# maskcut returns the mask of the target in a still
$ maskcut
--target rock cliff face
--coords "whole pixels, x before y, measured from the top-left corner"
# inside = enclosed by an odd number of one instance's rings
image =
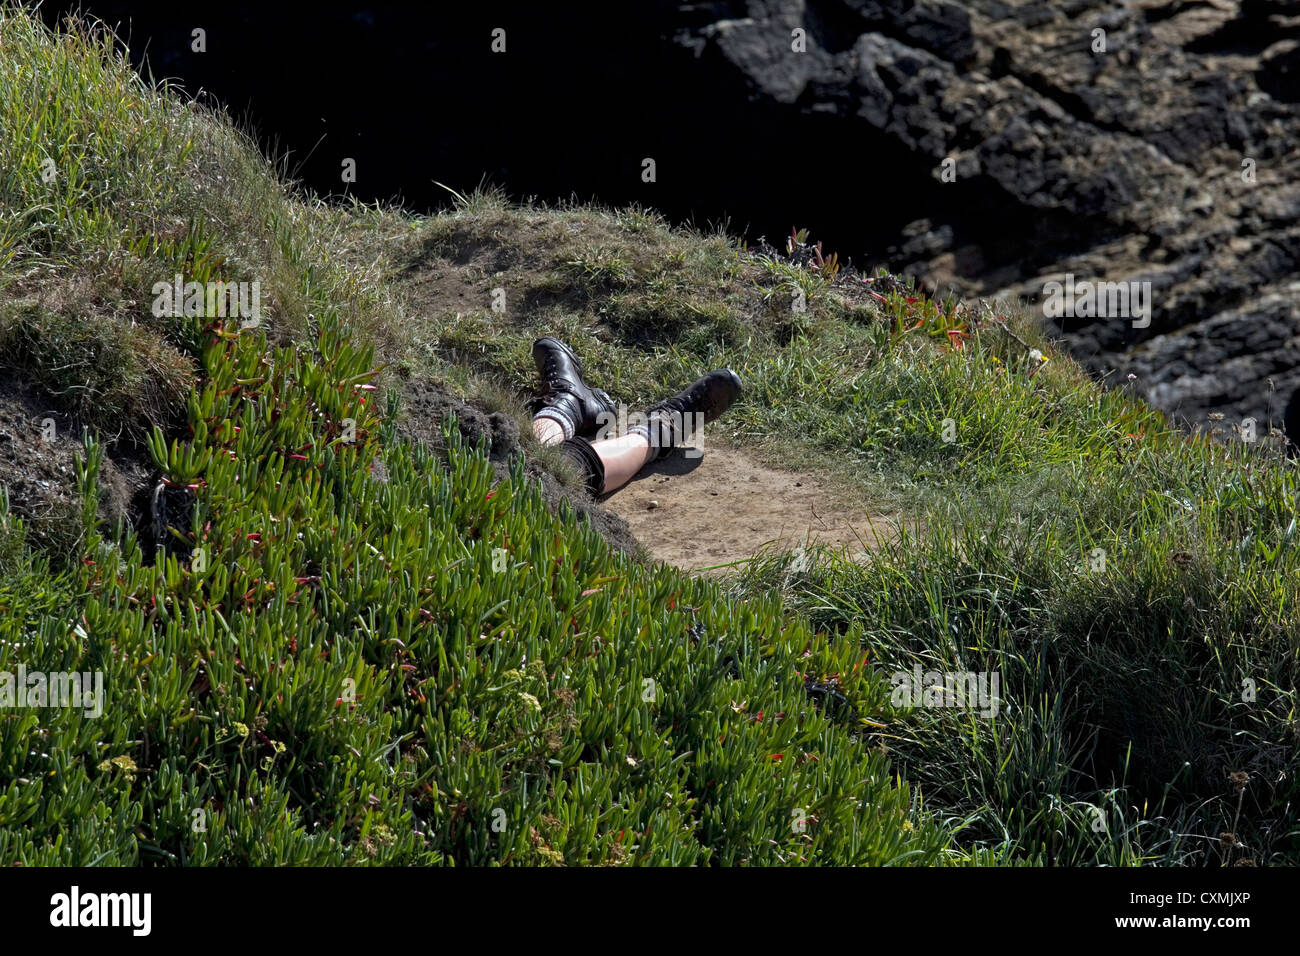
[[[1212,413],[1281,427],[1300,382],[1300,2],[1139,0],[1119,4],[1084,0],[739,0],[675,6],[673,42],[694,54],[695,69],[722,82],[742,80],[751,97],[795,117],[828,114],[895,163],[934,170],[924,217],[903,226],[879,258],[932,284],[982,296],[1014,295],[1041,302],[1050,281],[1150,283],[1150,316],[1044,315],[1079,360],[1099,374],[1134,383],[1154,405],[1191,424],[1204,424]]]

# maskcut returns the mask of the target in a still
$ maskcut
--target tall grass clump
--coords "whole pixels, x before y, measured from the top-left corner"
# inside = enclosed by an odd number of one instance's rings
[[[773,554],[753,563],[736,593],[784,592],[794,611],[835,632],[854,633],[885,674],[994,672],[1000,675],[1002,706],[991,719],[968,708],[901,708],[881,733],[901,769],[935,801],[968,819],[974,845],[1011,846],[1032,861],[1056,864],[1267,864],[1300,859],[1294,809],[1300,742],[1295,723],[1300,559],[1296,546],[1296,466],[1273,447],[1189,437],[1120,393],[1099,391],[1071,369],[1048,375],[1041,358],[1008,358],[1003,334],[988,328],[962,350],[897,357],[899,369],[876,376],[872,396],[901,410],[896,429],[861,433],[880,457],[913,457],[933,497],[896,542],[887,542],[864,561],[828,552],[794,572],[788,556]],[[871,418],[845,409],[856,427]]]

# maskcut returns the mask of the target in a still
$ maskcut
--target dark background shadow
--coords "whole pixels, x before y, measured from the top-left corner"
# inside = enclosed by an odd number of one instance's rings
[[[751,101],[742,82],[671,41],[682,20],[675,3],[647,0],[624,4],[433,4],[423,9],[397,4],[318,4],[307,14],[299,7],[237,0],[197,12],[184,5],[90,1],[79,6],[117,28],[142,72],[178,81],[192,95],[201,91],[254,131],[265,149],[288,156],[290,171],[320,195],[346,193],[368,202],[398,200],[416,211],[437,208],[450,200],[435,180],[465,192],[486,179],[517,199],[594,199],[609,205],[640,203],[663,211],[674,223],[721,224],[753,241],[763,235],[777,244],[796,225],[861,266],[884,262],[879,253],[906,223],[930,213],[952,215],[953,192],[938,206],[933,177],[901,148],[854,122]],[[39,9],[51,24],[79,5],[47,2]],[[491,52],[493,28],[506,29],[507,53]],[[643,158],[657,161],[657,182],[641,182]],[[342,159],[356,160],[357,182],[341,182]],[[206,52],[191,51],[193,28],[206,30]]]

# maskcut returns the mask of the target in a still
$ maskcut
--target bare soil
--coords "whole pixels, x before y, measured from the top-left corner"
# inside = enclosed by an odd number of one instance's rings
[[[83,454],[80,423],[52,409],[35,391],[10,382],[0,383],[0,484],[7,492],[11,511],[27,523],[30,543],[43,547],[55,557],[68,557],[80,534],[79,503],[74,464],[75,455]],[[122,516],[134,523],[153,485],[147,464],[124,454],[116,454],[110,449],[102,461],[99,478],[100,514],[109,526]],[[53,423],[54,437],[47,441],[43,434],[43,422],[48,419]]]
[[[766,466],[741,449],[715,445],[705,448],[702,457],[675,457],[651,464],[627,485],[601,500],[602,507],[623,518],[634,536],[654,558],[684,569],[720,573],[768,548],[784,550],[819,544],[861,555],[895,536],[885,516],[869,514],[863,502],[855,500],[852,494],[809,472],[782,470]]]

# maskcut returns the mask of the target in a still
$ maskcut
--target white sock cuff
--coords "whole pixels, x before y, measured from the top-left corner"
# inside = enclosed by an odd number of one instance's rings
[[[534,415],[533,420],[544,418],[556,422],[562,429],[565,439],[573,439],[575,432],[575,427],[574,423],[561,413],[552,408],[545,408]]]

